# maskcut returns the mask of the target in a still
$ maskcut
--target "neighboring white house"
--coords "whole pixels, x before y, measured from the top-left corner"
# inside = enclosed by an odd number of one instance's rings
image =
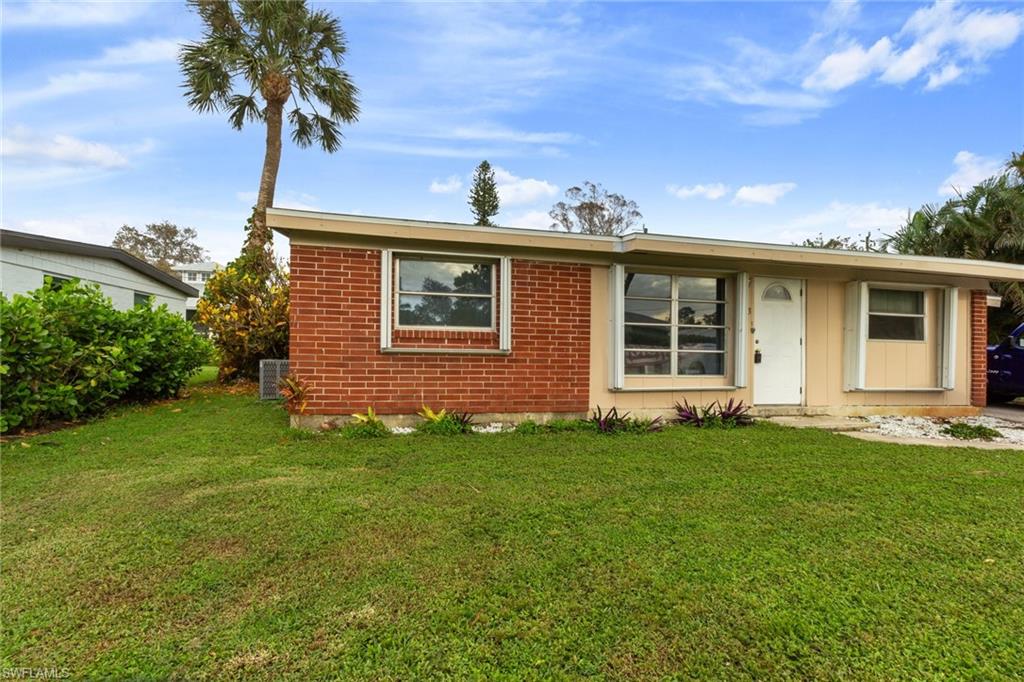
[[[127,310],[153,296],[156,305],[166,304],[169,310],[183,316],[186,314],[186,300],[193,300],[198,294],[197,290],[168,273],[117,248],[49,237],[8,230],[0,230],[0,291],[7,296],[35,291],[44,285],[44,277],[49,276],[57,283],[72,279],[98,284],[103,294],[109,297],[117,309]]]
[[[216,269],[220,267],[216,262],[200,262],[198,263],[184,264],[172,266],[172,270],[177,271],[184,282],[198,291],[198,296],[187,299],[186,306],[186,317],[191,320],[194,315],[198,299],[202,297],[206,283]]]

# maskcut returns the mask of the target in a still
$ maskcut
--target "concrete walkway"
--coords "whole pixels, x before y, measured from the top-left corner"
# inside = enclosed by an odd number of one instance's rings
[[[1017,423],[1024,423],[1024,404],[1016,403],[1008,403],[1010,404],[992,405],[984,408],[983,413],[984,415]]]
[[[910,445],[924,445],[944,447],[974,448],[988,450],[1024,450],[1024,446],[1012,443],[1001,443],[978,440],[939,439],[927,438],[896,437],[883,434],[860,431],[856,432],[845,432],[844,435],[862,440]]]

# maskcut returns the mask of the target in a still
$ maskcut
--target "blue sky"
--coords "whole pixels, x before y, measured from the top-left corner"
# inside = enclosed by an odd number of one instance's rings
[[[1024,149],[1024,15],[1019,4],[847,3],[541,4],[325,4],[341,19],[350,43],[346,67],[360,89],[362,114],[336,155],[286,144],[278,182],[277,205],[332,211],[465,222],[471,219],[465,197],[473,167],[484,157],[497,167],[503,205],[499,223],[545,228],[548,208],[572,185],[591,179],[636,201],[651,232],[786,242],[809,236],[889,231],[920,203],[942,201],[951,185],[968,186],[996,170],[1012,151]],[[223,115],[197,115],[184,105],[175,58],[178,43],[201,35],[197,20],[180,3],[3,3],[3,226],[107,244],[119,226],[167,220],[197,228],[202,243],[220,263],[236,255],[258,180],[263,151],[262,129],[231,130]]]

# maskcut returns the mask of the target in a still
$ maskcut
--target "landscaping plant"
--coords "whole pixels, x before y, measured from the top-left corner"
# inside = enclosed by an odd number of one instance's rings
[[[420,433],[434,435],[457,435],[473,433],[474,429],[473,415],[468,412],[448,412],[445,408],[436,412],[424,404],[418,414],[424,420],[414,427]]]
[[[955,438],[965,440],[976,440],[991,441],[996,438],[1000,438],[1004,435],[997,430],[980,424],[971,424],[960,422],[956,422],[945,425],[941,432]]]
[[[754,420],[749,414],[750,406],[744,405],[743,401],[728,400],[724,406],[718,401],[702,406],[689,404],[684,398],[683,404],[675,403],[676,416],[673,422],[677,424],[702,428],[714,427],[727,428],[752,425]]]
[[[597,406],[592,415],[588,420],[598,432],[606,434],[613,434],[626,429],[628,425],[628,412],[624,413],[620,415],[615,407],[611,408],[606,412],[602,412],[601,406]]]
[[[290,413],[296,413],[300,414],[304,413],[307,405],[308,384],[297,376],[289,375],[280,379],[278,383],[279,392],[283,399],[286,410]]]
[[[366,413],[356,413],[352,414],[353,420],[340,429],[343,436],[357,438],[371,438],[389,436],[392,432],[376,414],[372,406],[369,406]]]
[[[254,258],[244,255],[225,268],[214,273],[207,283],[202,297],[197,303],[197,322],[208,327],[220,357],[219,380],[226,381],[237,378],[258,379],[260,359],[287,358],[289,337],[289,291],[288,274],[280,265],[276,265],[268,272],[254,266]]]
[[[147,306],[119,312],[96,285],[84,285],[74,280],[57,289],[45,286],[27,295],[0,296],[0,374],[3,378],[3,409],[0,415],[0,431],[36,427],[53,420],[74,420],[95,415],[121,400],[144,401],[174,396],[208,358],[209,346],[182,317],[168,311],[165,305],[152,310]]]

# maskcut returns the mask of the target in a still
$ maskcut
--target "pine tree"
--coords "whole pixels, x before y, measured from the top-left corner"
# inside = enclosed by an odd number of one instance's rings
[[[487,226],[494,226],[491,220],[499,211],[500,204],[494,172],[488,161],[484,160],[479,165],[474,173],[473,184],[470,190],[468,202],[474,215],[476,225]]]

